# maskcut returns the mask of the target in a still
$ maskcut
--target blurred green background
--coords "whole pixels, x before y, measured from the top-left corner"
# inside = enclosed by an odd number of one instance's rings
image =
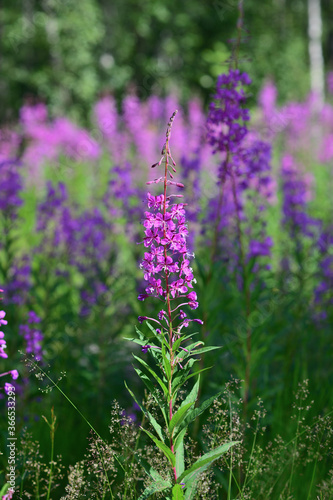
[[[227,67],[226,59],[231,55],[228,39],[235,36],[238,11],[238,0],[185,0],[181,2],[156,0],[50,0],[11,0],[3,3],[0,12],[0,58],[1,64],[0,87],[0,123],[15,122],[19,109],[26,99],[40,99],[46,102],[55,116],[66,112],[83,122],[87,119],[92,105],[101,94],[111,92],[120,100],[125,93],[134,88],[141,99],[153,93],[165,95],[176,88],[182,101],[186,101],[190,95],[197,94],[207,102],[213,90],[216,76]],[[303,97],[309,89],[308,65],[307,0],[264,0],[245,0],[244,5],[244,39],[240,55],[242,69],[249,69],[254,82],[253,91],[257,91],[268,76],[276,81],[281,101]],[[333,2],[326,0],[322,2],[323,34],[323,49],[326,69],[333,68]]]

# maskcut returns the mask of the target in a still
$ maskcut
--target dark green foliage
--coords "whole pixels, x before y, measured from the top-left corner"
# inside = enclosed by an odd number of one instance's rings
[[[180,3],[173,1],[166,3],[161,0],[138,2],[134,0],[83,0],[78,3],[73,0],[28,0],[24,3],[14,0],[2,6],[0,13],[1,52],[0,103],[0,122],[13,121],[26,98],[43,99],[50,105],[53,113],[71,110],[71,114],[85,121],[93,104],[101,93],[110,92],[122,97],[129,88],[134,88],[143,100],[153,92],[166,93],[177,89],[182,99],[188,99],[193,92],[207,99],[213,90],[215,79],[227,66],[226,62],[232,51],[226,40],[233,37],[238,14],[238,0],[212,0],[208,2],[186,0]],[[259,6],[255,0],[246,0],[244,4],[245,26],[239,57],[245,70],[249,64],[254,82],[254,92],[258,91],[267,75],[275,80],[282,100],[304,96],[309,87],[308,76],[307,15],[306,2],[299,0],[288,2],[276,2],[270,0]],[[323,45],[327,65],[332,66],[330,45],[333,34],[328,20],[332,17],[332,7],[323,1],[324,40]]]

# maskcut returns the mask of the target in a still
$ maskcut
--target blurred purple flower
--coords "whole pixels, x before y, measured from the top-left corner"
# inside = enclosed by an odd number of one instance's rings
[[[299,234],[303,234],[312,237],[314,234],[314,228],[318,226],[318,221],[309,216],[307,212],[307,208],[308,202],[311,197],[310,182],[310,178],[303,175],[300,170],[294,159],[291,155],[286,155],[282,158],[281,167],[283,197],[283,224],[289,226],[290,235],[294,237]]]
[[[273,244],[272,238],[268,237],[266,237],[264,241],[251,240],[249,245],[248,258],[254,258],[262,256],[270,256],[271,254],[271,248]]]
[[[268,79],[264,85],[261,90],[259,96],[259,103],[263,111],[264,116],[265,120],[268,125],[272,120],[276,109],[277,89],[273,81]]]
[[[41,360],[43,355],[42,344],[44,336],[43,336],[42,332],[35,327],[35,323],[36,324],[40,323],[41,319],[31,310],[28,314],[27,324],[20,325],[19,330],[19,334],[24,337],[25,343],[25,347],[27,354],[32,354],[37,358],[35,359]]]
[[[10,217],[8,218],[15,219],[17,216],[17,208],[22,205],[23,201],[20,197],[20,193],[22,189],[23,185],[20,173],[19,171],[20,165],[16,160],[8,160],[4,161],[0,161],[0,210]]]

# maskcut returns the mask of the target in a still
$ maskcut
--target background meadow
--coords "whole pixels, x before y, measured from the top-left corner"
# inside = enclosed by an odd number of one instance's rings
[[[7,358],[1,356],[0,373],[17,370],[20,376],[12,381],[10,373],[1,379],[0,489],[5,483],[7,423],[5,381],[16,387],[17,465],[18,498],[108,498],[96,448],[102,447],[116,498],[138,499],[145,483],[144,473],[132,458],[134,448],[163,470],[164,460],[140,434],[141,412],[126,389],[123,381],[154,411],[154,404],[134,371],[132,352],[151,363],[150,355],[126,339],[134,337],[139,315],[156,319],[160,308],[157,300],[138,301],[146,286],[140,266],[146,249],[143,244],[147,191],[159,195],[157,186],[145,184],[160,174],[149,167],[160,160],[167,121],[177,108],[170,145],[186,205],[189,250],[196,255],[192,263],[199,306],[195,312],[187,311],[189,319],[202,318],[205,324],[188,327],[206,344],[223,347],[203,354],[196,368],[213,367],[201,375],[200,402],[222,391],[211,410],[199,417],[191,427],[186,455],[189,462],[217,444],[239,439],[242,443],[202,476],[196,498],[282,499],[333,499],[332,424],[333,233],[332,229],[333,81],[330,25],[324,21],[331,8],[323,4],[324,33],[325,91],[323,98],[311,92],[307,57],[306,2],[269,6],[272,19],[279,19],[278,27],[268,26],[265,8],[258,13],[253,1],[244,2],[244,25],[237,32],[238,2],[225,2],[203,7],[200,2],[167,7],[156,1],[139,8],[128,1],[123,4],[83,0],[75,11],[71,1],[27,2],[23,9],[14,3],[2,9],[0,26],[9,21],[3,42],[5,74],[2,78],[3,100],[0,134],[0,286],[4,291],[1,307],[6,313],[5,337]],[[56,416],[55,453],[51,458],[50,427],[51,408]],[[92,424],[102,440],[95,442],[85,418]],[[57,384],[83,415],[56,389]],[[52,461],[52,490],[47,492]]]

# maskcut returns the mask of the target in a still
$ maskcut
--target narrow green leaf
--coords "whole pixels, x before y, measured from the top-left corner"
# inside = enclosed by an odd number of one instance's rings
[[[173,347],[174,352],[176,352],[179,347],[181,344],[183,340],[181,337],[179,338],[174,342]]]
[[[229,450],[233,446],[239,443],[239,441],[227,443],[216,448],[207,453],[201,457],[188,469],[182,473],[179,477],[177,481],[179,482],[185,482],[185,484],[192,481],[216,460]]]
[[[146,340],[146,336],[135,326],[136,333],[137,333],[141,341],[142,340]]]
[[[204,401],[198,408],[195,408],[191,411],[189,413],[186,417],[183,422],[182,427],[187,426],[193,421],[209,407],[214,401],[222,392],[221,392]]]
[[[184,341],[193,337],[200,334],[198,333],[200,332],[195,332],[187,335],[185,335],[181,337],[182,341]]]
[[[198,349],[192,349],[191,352],[187,353],[185,353],[185,356],[183,357],[183,361],[184,360],[191,356],[195,356],[195,355],[210,351],[220,349],[222,349],[222,346],[207,346],[209,347],[205,347]]]
[[[152,348],[150,349],[149,350],[149,354],[153,357],[155,361],[157,366],[159,366],[161,362],[162,354],[160,348],[153,348],[154,344],[151,343]]]
[[[179,388],[188,380],[193,377],[199,375],[199,374],[212,368],[213,367],[207,367],[202,369],[197,372],[191,374],[186,377],[185,376],[183,380],[182,378],[182,383],[178,382],[177,385],[173,386],[175,385],[172,386],[173,394],[173,398],[174,400],[174,396],[178,389]]]
[[[178,446],[180,445],[187,431],[187,427],[184,427],[178,434],[174,441],[174,451],[177,451]]]
[[[150,367],[145,361],[133,354],[133,357],[144,366],[147,370],[157,381],[161,387],[167,399],[169,397],[168,390],[166,386],[160,378]]]
[[[152,332],[153,332],[154,336],[158,337],[158,335],[155,328],[147,321],[145,322],[147,323],[145,323]]]
[[[197,333],[182,336],[174,342],[173,346],[174,352],[175,352],[184,341],[188,339],[192,339],[193,336],[198,335],[199,332],[195,332]],[[185,346],[186,349],[188,349],[188,346]],[[187,352],[185,351],[183,350],[183,352]],[[193,345],[195,345],[194,343]]]
[[[8,490],[9,486],[9,485],[7,482],[2,488],[0,492],[0,497],[1,499],[3,495],[4,496]]]
[[[141,339],[131,338],[123,337],[123,339],[128,341],[136,343],[142,346],[146,345],[146,340],[139,340]]]
[[[185,500],[194,500],[195,498],[197,487],[197,483],[199,478],[199,474],[198,476],[186,485],[185,496]]]
[[[162,356],[163,366],[165,370],[166,375],[168,382],[171,378],[171,370],[170,361],[167,356],[164,344],[162,344]]]
[[[181,475],[184,471],[185,467],[184,454],[184,447],[183,436],[178,445],[176,453],[176,469],[177,477]]]
[[[183,367],[182,369],[179,369],[173,378],[173,381],[178,384],[181,384],[181,381],[185,381],[184,380],[187,376],[189,374],[190,370],[197,361],[198,363],[198,360],[194,358],[190,358]]]
[[[155,328],[148,322],[146,322],[146,323],[151,331],[152,331],[154,335],[160,344],[164,344],[166,348],[169,348],[169,344],[167,343],[165,339],[165,336],[162,331],[161,334],[159,334],[157,333]]]
[[[178,484],[175,484],[172,490],[172,500],[184,500],[184,496],[182,486]]]
[[[166,481],[163,480],[152,484],[148,486],[139,498],[138,500],[145,500],[147,499],[155,493],[164,491],[165,490],[172,488],[172,484]]]
[[[181,424],[181,423],[184,419],[188,410],[194,403],[194,401],[192,401],[183,406],[184,405],[181,406],[173,416],[169,424],[169,432],[172,436],[173,431],[175,427]]]
[[[192,355],[200,354],[206,352],[219,349],[222,349],[222,346],[207,346],[209,347],[204,347],[197,350],[192,351]]]
[[[189,356],[194,352],[195,347],[200,345],[204,345],[205,344],[201,341],[197,341],[187,346],[186,347],[186,351],[184,350],[183,349],[181,353],[180,351],[177,355],[178,358],[182,358],[184,359]]]
[[[200,385],[200,375],[199,375],[192,389],[185,399],[182,403],[180,407],[181,408],[189,403],[193,403],[195,402],[197,398]]]
[[[158,448],[161,449],[170,462],[173,467],[175,467],[176,460],[174,455],[169,447],[166,446],[163,442],[158,440],[154,435],[145,429],[141,427],[141,428],[155,443]]]
[[[149,378],[143,371],[139,368],[134,367],[134,369],[146,386],[151,394],[152,394],[157,404],[161,411],[165,421],[166,425],[167,427],[168,425],[167,413],[164,407],[164,401],[161,397],[158,391]]]
[[[147,475],[152,478],[155,482],[161,482],[165,481],[163,479],[157,471],[140,455],[136,454],[135,453],[134,457],[137,462],[143,467]],[[170,486],[171,488],[171,483]]]
[[[183,380],[187,377],[190,372],[190,367],[188,366],[181,368],[180,367],[178,368],[179,365],[178,365],[174,373],[173,379],[172,382],[172,387],[180,384],[182,380]]]
[[[160,438],[164,443],[165,439],[163,435],[163,432],[161,427],[151,413],[145,409],[143,405],[140,404],[134,394],[129,388],[125,380],[125,385],[127,389],[141,410],[146,416],[149,420],[152,425]]]
[[[179,339],[175,340],[172,347],[173,351],[173,352],[177,352],[177,350],[181,343],[182,343],[183,339],[180,337]]]
[[[186,362],[184,366],[184,369],[192,368],[194,364],[198,362],[198,359],[196,358],[192,358],[190,357]]]

